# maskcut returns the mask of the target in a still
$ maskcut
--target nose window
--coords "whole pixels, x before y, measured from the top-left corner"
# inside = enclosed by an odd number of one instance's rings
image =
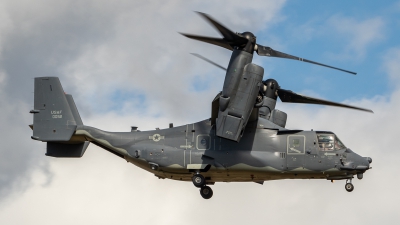
[[[337,150],[346,148],[342,142],[341,142],[337,136],[335,136],[335,149]]]

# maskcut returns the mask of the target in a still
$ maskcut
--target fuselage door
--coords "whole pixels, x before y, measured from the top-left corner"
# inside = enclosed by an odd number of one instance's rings
[[[304,166],[305,143],[306,142],[305,137],[306,136],[300,135],[289,135],[287,138],[287,166],[288,170],[291,170],[297,168],[303,168]]]

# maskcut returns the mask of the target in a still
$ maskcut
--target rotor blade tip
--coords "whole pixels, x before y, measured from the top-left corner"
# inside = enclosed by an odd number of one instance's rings
[[[183,36],[188,37],[189,39],[190,34],[179,32],[177,32]]]
[[[207,16],[207,14],[202,12],[196,11],[194,11],[194,12],[203,16]]]

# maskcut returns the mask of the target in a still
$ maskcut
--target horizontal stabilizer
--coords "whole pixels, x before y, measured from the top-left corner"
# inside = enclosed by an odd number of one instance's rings
[[[81,143],[75,144],[68,144],[49,142],[47,143],[47,147],[46,156],[56,157],[65,158],[77,158],[82,157],[86,150],[90,142],[86,141]]]

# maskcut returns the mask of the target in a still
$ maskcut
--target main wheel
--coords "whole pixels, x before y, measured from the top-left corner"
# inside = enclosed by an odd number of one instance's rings
[[[205,184],[205,180],[204,176],[203,176],[200,174],[196,174],[192,177],[192,181],[195,186],[199,188],[204,186]]]
[[[201,186],[200,192],[201,196],[205,199],[209,199],[213,196],[213,192],[211,188],[208,186],[203,186],[202,188]]]
[[[346,191],[351,192],[354,190],[354,185],[351,183],[346,183],[345,187]]]

